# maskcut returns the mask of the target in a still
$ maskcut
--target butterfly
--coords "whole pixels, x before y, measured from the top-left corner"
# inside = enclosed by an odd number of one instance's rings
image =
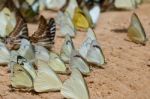
[[[40,17],[40,21],[38,29],[30,38],[30,42],[31,41],[33,45],[35,44],[46,47],[46,48],[51,49],[51,48],[54,43],[55,34],[56,30],[56,26],[54,18],[51,18],[48,23],[47,23],[45,18],[42,16]]]
[[[16,14],[17,16],[16,17],[17,21],[16,25],[12,32],[8,35],[4,36],[6,37],[1,37],[3,43],[4,42],[5,43],[7,48],[10,49],[18,49],[21,42],[21,39],[29,39],[28,36],[28,30],[26,21],[24,20],[22,16],[18,13]]]
[[[99,6],[97,5],[96,5],[89,10],[89,15],[90,13],[91,19],[92,20],[94,27],[98,21],[98,20],[100,16],[101,10]]]
[[[45,92],[52,91],[56,91],[60,90],[62,86],[62,82],[61,81],[57,75],[46,63],[42,61],[38,61],[38,66],[37,64],[38,69],[37,71],[37,75],[34,80],[34,90],[37,92]]]
[[[79,7],[76,7],[73,18],[72,20],[77,30],[81,30],[86,31],[89,27],[93,27],[92,24],[93,26],[91,19],[91,18],[86,8],[85,7],[82,11]]]
[[[44,62],[39,60],[37,64],[37,72],[34,67],[34,66],[23,57],[18,55],[16,61],[18,62],[13,61],[12,60],[10,64],[13,65],[9,67],[11,67],[11,83],[13,87],[18,88],[23,88],[32,89],[37,92],[41,92],[54,91],[60,90],[62,86],[62,82],[61,81],[54,71]]]
[[[89,91],[86,83],[79,70],[77,69],[72,69],[72,73],[69,79],[68,79],[64,82],[61,90],[61,94],[66,98],[73,99],[90,99]]]
[[[15,6],[16,8],[16,10],[18,10],[26,20],[32,22],[36,20],[37,18],[38,13],[38,9],[37,7],[37,11],[35,11],[32,9],[32,5],[31,7],[28,2],[25,1],[27,0],[16,0],[12,2]],[[8,0],[8,2],[9,2],[9,1]]]
[[[72,20],[69,14],[70,13],[64,12],[64,13],[60,11],[59,11],[55,19],[57,24],[60,26],[60,30],[61,34],[59,36],[63,37],[67,34],[68,34],[72,37],[74,37],[76,32],[74,25],[72,22]]]
[[[52,68],[55,72],[60,73],[66,73],[66,69],[67,69],[64,63],[56,53],[52,52],[50,52],[45,48],[41,46],[36,45],[34,46],[35,48],[35,55],[37,62],[39,60],[44,62],[48,64],[48,67],[49,65],[51,69]]]
[[[96,36],[94,32],[90,27],[87,32],[86,37],[81,46],[79,52],[80,53],[82,57],[86,59],[86,56],[91,44],[92,40],[96,40]]]
[[[82,57],[79,53],[78,51],[74,50],[73,50],[71,54],[69,64],[71,67],[71,68],[75,68],[79,70],[80,70],[81,73],[85,75],[88,75],[90,73],[90,69],[88,64]]]
[[[10,52],[6,47],[4,43],[0,42],[0,63],[1,65],[5,65],[9,63],[10,56]]]
[[[22,56],[28,60],[28,61],[32,62],[33,61],[34,63],[35,59],[35,51],[34,47],[30,42],[30,41],[26,39],[22,39],[21,41],[20,48],[16,51],[18,52],[20,56]]]
[[[89,50],[87,51],[86,60],[90,63],[94,64],[98,66],[105,64],[105,58],[101,48],[100,47],[97,41],[95,40],[94,39],[91,43]]]
[[[79,51],[79,52],[81,55],[87,62],[95,65],[100,66],[104,64],[105,64],[105,57],[101,48],[97,41],[96,36],[94,32],[91,28],[89,28],[87,34],[87,36],[80,48]]]
[[[68,35],[66,35],[65,38],[65,40],[61,48],[60,54],[60,58],[66,63],[69,63],[71,53],[73,49],[75,49],[73,42],[70,36]]]
[[[100,6],[98,5],[100,5],[102,0],[101,1],[97,1],[85,0],[87,1],[83,0],[77,0],[78,4],[81,10],[82,8],[83,12],[85,15],[89,23],[91,28],[95,27],[100,15]]]
[[[50,52],[49,56],[50,54],[50,58],[48,64],[56,73],[67,73],[68,72],[67,69],[66,65],[64,63],[56,53],[52,52]]]
[[[10,33],[11,32],[12,32],[16,24],[16,22],[15,13],[11,11],[6,7],[4,7],[0,12],[0,20],[1,18],[0,23],[0,28],[1,26],[0,33],[0,37],[5,37],[9,35]]]
[[[146,35],[146,34],[142,25],[138,17],[134,12],[131,19],[131,21],[130,25],[128,29],[128,34],[127,35],[131,41],[136,42],[134,43],[139,43],[145,45],[147,40]]]
[[[66,1],[68,0],[45,0],[43,1],[47,9],[58,10],[60,10],[65,4],[66,6]]]
[[[31,62],[30,62],[25,58],[19,55],[17,55],[17,60],[16,60],[18,65],[19,63],[30,75],[32,79],[33,81],[37,75],[36,72],[35,68]]]
[[[28,71],[26,71],[26,70],[23,66],[23,64],[19,64],[18,61],[19,59],[20,61],[20,56],[17,57],[17,62],[15,62],[11,61],[11,66],[12,64],[11,69],[11,77],[10,75],[11,83],[12,87],[19,88],[23,88],[32,89],[33,83],[33,79]]]
[[[69,0],[69,4],[68,5],[65,9],[65,12],[69,13],[69,14],[71,18],[72,19],[74,15],[76,7],[78,7],[78,4],[76,0]]]
[[[40,60],[46,63],[48,63],[50,59],[50,57],[48,49],[45,48],[45,47],[37,45],[34,45],[35,55],[35,57],[37,61]]]
[[[68,34],[70,37],[75,37],[76,33],[72,27],[70,25],[66,24],[61,24],[61,25],[60,29],[61,33],[60,37],[66,37],[64,36]]]
[[[141,3],[141,0],[126,0],[124,3],[124,0],[115,0],[114,2],[114,6],[118,9],[127,9],[128,10],[136,8],[138,5],[139,4]]]

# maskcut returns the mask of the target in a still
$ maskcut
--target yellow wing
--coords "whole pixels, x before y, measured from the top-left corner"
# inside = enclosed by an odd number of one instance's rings
[[[87,30],[90,26],[89,22],[81,9],[77,7],[75,10],[75,12],[73,18],[73,22],[76,28],[76,29],[81,30]]]

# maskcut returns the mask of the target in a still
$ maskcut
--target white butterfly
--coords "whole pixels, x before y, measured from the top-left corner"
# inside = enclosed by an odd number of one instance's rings
[[[50,9],[59,10],[64,4],[65,6],[66,0],[43,0],[44,4],[45,4],[46,8]]]
[[[0,44],[0,64],[3,65],[8,64],[9,63],[10,55],[10,51],[6,48],[5,43],[4,45],[1,41]]]
[[[87,85],[84,79],[79,71],[80,70],[75,69],[72,69],[72,73],[70,78],[65,81],[61,90],[61,94],[66,98],[71,99],[90,99],[90,97]]]
[[[48,64],[55,72],[60,73],[67,73],[67,68],[65,64],[64,63],[56,53],[50,52],[50,58]]]
[[[99,6],[97,5],[96,5],[91,9],[90,9],[89,13],[91,17],[92,21],[94,24],[95,26],[96,24],[97,23],[100,16],[101,10]]]
[[[96,36],[93,30],[92,29],[88,29],[86,40],[84,41],[79,50],[79,52],[84,59],[90,63],[94,64],[98,66],[99,66],[105,63],[105,58],[103,54],[102,49],[101,49],[99,44],[97,43]]]
[[[22,39],[21,42],[20,49],[19,47],[18,53],[25,58],[30,61],[34,61],[35,57],[35,54],[33,46],[27,39]]]
[[[139,3],[141,3],[141,0],[115,0],[114,5],[116,8],[121,9],[127,9],[127,10],[136,8]]]
[[[86,38],[82,44],[80,48],[79,53],[80,53],[82,57],[86,59],[86,57],[87,53],[90,48],[90,47],[92,40],[96,40],[96,36],[94,32],[90,27],[87,32],[87,34]]]
[[[26,58],[25,60],[25,58],[21,56],[17,56],[17,63],[23,66],[24,69],[29,73],[33,80],[35,79],[36,75],[36,71],[34,67],[31,62],[28,62]]]
[[[77,8],[78,6],[77,1],[75,0],[70,0],[69,4],[65,11],[68,12],[71,17],[71,20],[73,18],[76,6]]]
[[[62,82],[61,81],[57,75],[46,63],[42,61],[38,61],[38,67],[37,76],[35,77],[34,84],[34,90],[37,92],[45,92],[52,91],[56,91],[60,90],[62,86]]]
[[[88,64],[81,56],[78,52],[79,51],[73,50],[71,54],[71,59],[70,57],[69,65],[71,66],[71,70],[73,68],[79,69],[77,70],[80,70],[81,73],[85,75],[88,75],[90,73],[90,69]]]
[[[66,67],[64,63],[59,57],[56,53],[52,52],[50,52],[45,48],[41,46],[36,45],[34,46],[35,48],[35,52],[36,62],[39,61],[39,60],[44,62],[48,64],[48,66],[50,66],[55,72],[60,73],[65,73],[67,68]]]
[[[95,40],[94,39],[91,43],[89,50],[87,51],[86,60],[90,63],[94,64],[98,66],[105,64],[105,58],[103,54],[102,50],[99,45],[97,41]]]
[[[73,49],[75,49],[75,48],[72,41],[71,37],[68,35],[66,35],[65,40],[62,46],[60,53],[60,57],[65,63],[69,63],[70,56]]]
[[[11,73],[10,77],[11,81],[11,85],[16,88],[26,88],[31,89],[33,85],[33,80],[29,73],[29,72],[24,69],[23,64],[19,64],[15,62],[13,62],[9,63],[13,66],[9,66],[13,68],[11,68]]]
[[[34,45],[35,53],[35,57],[37,61],[40,60],[45,62],[48,63],[50,59],[49,52],[45,47],[37,45]]]
[[[63,13],[64,12],[59,11],[56,18],[55,19],[57,24],[60,25],[60,31],[61,33],[57,36],[63,37],[68,34],[72,37],[76,37],[75,36],[76,31],[73,22],[72,24],[72,20],[70,16],[67,12]]]
[[[0,13],[0,20],[1,18],[0,23],[0,28],[1,26],[0,33],[0,37],[5,37],[9,35],[9,33],[11,33],[16,25],[16,22],[15,13],[11,12],[8,8],[3,8],[3,9]]]

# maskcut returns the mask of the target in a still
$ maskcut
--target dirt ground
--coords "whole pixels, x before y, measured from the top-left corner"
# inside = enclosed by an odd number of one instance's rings
[[[143,46],[127,41],[127,34],[126,30],[129,25],[131,15],[133,11],[110,11],[112,12],[108,12],[102,13],[97,26],[95,30],[99,44],[100,43],[103,50],[104,54],[105,55],[107,64],[103,66],[104,68],[105,69],[94,68],[93,66],[93,70],[89,76],[85,78],[90,92],[91,99],[150,99],[150,51],[150,41],[147,42],[146,46]],[[54,92],[44,93],[38,94],[33,92],[19,91],[12,91],[10,87],[9,73],[7,73],[7,71],[8,67],[0,67],[0,99],[56,99],[63,99],[63,96],[59,93],[61,92]],[[150,38],[150,4],[144,4],[134,11],[138,14],[138,15],[145,29],[148,38]],[[79,48],[86,35],[85,33],[79,33],[78,31],[76,38],[73,40],[75,44],[76,48]],[[59,52],[63,41],[64,39],[56,37],[56,43],[54,49],[57,52]],[[37,26],[38,25],[29,24],[29,29],[31,34],[32,32],[36,30]],[[47,18],[51,16],[55,16],[57,14],[52,14],[49,12],[45,12],[41,13],[44,14]],[[66,79],[66,76],[62,75],[60,75],[60,76],[62,80]]]

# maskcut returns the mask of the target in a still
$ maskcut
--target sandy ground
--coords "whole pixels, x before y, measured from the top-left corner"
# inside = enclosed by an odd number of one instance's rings
[[[108,64],[104,65],[104,69],[94,68],[92,68],[93,70],[89,76],[85,78],[90,92],[91,99],[149,99],[150,97],[150,51],[150,41],[148,41],[146,46],[141,46],[125,40],[126,38],[127,40],[127,34],[126,30],[129,25],[130,18],[133,11],[111,11],[113,12],[108,12],[102,13],[99,21],[97,26],[95,30],[99,43],[100,43],[106,58],[107,63]],[[61,92],[54,92],[44,93],[38,94],[33,92],[15,91],[11,90],[10,86],[9,73],[7,73],[7,67],[0,67],[0,99],[23,99],[21,98],[28,99],[61,99],[64,97],[59,93]],[[150,4],[144,4],[139,7],[139,8],[135,10],[139,16],[140,19],[144,27],[147,34],[147,37],[150,38]],[[84,33],[77,33],[77,37],[73,40],[76,46],[76,48],[79,48],[86,34]],[[60,38],[56,38],[56,43],[54,49],[57,53],[60,50],[62,43],[64,39]],[[37,27],[36,25],[31,24],[29,25],[30,33],[33,33]],[[41,14],[43,14],[47,17],[51,16],[55,16],[55,14],[45,13],[45,12]],[[60,76],[63,81],[67,77],[63,75],[61,75]]]

